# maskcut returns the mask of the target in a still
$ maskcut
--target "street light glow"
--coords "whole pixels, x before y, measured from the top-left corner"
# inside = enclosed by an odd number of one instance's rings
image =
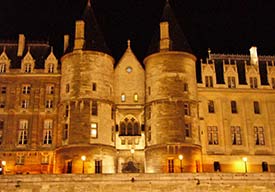
[[[181,154],[178,156],[179,160],[183,160],[183,155]]]
[[[81,155],[81,160],[84,161],[86,161],[86,156],[84,154],[82,157]]]

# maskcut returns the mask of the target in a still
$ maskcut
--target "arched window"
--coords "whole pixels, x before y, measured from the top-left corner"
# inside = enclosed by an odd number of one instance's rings
[[[126,117],[120,124],[120,136],[136,136],[140,135],[140,125],[138,121],[133,117],[130,119]]]

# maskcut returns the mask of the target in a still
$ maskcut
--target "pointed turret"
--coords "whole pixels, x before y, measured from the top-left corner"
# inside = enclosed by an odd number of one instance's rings
[[[82,15],[81,20],[76,22],[75,46],[74,50],[75,49],[80,47],[76,47],[76,42],[79,38],[83,43],[79,43],[82,44],[81,47],[84,50],[92,50],[102,52],[109,54],[110,54],[109,48],[107,46],[100,28],[97,22],[93,8],[92,8],[90,0],[88,0],[87,4]]]
[[[162,16],[161,18],[160,27],[157,28],[149,46],[148,55],[162,51],[182,51],[190,53],[192,53],[191,47],[190,46],[178,22],[169,3],[169,1],[166,1],[166,4],[163,10]]]

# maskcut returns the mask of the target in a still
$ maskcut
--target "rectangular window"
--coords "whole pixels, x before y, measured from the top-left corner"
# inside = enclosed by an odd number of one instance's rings
[[[231,126],[231,133],[232,141],[232,145],[242,145],[241,132],[240,126]]]
[[[53,120],[45,120],[44,122],[43,137],[43,144],[52,144],[52,134],[53,124]]]
[[[99,174],[102,173],[102,160],[95,160],[95,173]]]
[[[271,80],[271,84],[273,89],[275,89],[275,77],[272,77]]]
[[[151,109],[152,111],[151,106],[148,106],[147,110],[148,108],[148,119],[151,119]]]
[[[98,105],[97,101],[92,101],[92,106],[91,115],[96,116],[98,115]]]
[[[213,87],[213,77],[211,76],[205,76],[205,86],[208,87]]]
[[[191,137],[191,123],[186,123],[185,126],[185,136],[187,137]]]
[[[1,89],[1,94],[6,94],[7,88],[6,86],[2,86]]]
[[[125,102],[126,100],[126,95],[125,94],[121,94],[121,102]]]
[[[46,94],[50,95],[54,94],[54,85],[47,85],[46,88]]]
[[[254,126],[255,141],[255,145],[265,145],[264,129],[262,126]]]
[[[98,136],[98,124],[96,123],[91,123],[90,136],[91,139],[97,138]]]
[[[148,87],[148,95],[151,95],[151,87]]]
[[[209,100],[208,103],[208,112],[211,113],[215,113],[215,109],[214,102],[213,100]]]
[[[26,109],[28,108],[28,100],[22,100],[21,104],[21,108]]]
[[[0,102],[0,108],[5,108],[5,103],[4,99],[1,99]]]
[[[148,132],[147,137],[148,141],[151,141],[151,126],[148,127],[148,131],[147,134]]]
[[[228,88],[236,88],[236,82],[235,77],[231,76],[228,76]]]
[[[250,84],[250,88],[258,88],[258,86],[257,77],[251,77],[249,78]]]
[[[231,112],[233,113],[237,113],[237,105],[236,101],[231,101]]]
[[[24,165],[25,160],[25,156],[24,153],[17,153],[16,158],[16,165]]]
[[[188,83],[184,83],[184,87],[182,88],[184,88],[184,92],[188,92]]]
[[[5,73],[6,71],[6,64],[5,63],[1,63],[0,66],[0,73]]]
[[[0,146],[3,142],[3,133],[4,125],[4,121],[1,120],[0,123]]]
[[[260,114],[260,106],[258,101],[254,101],[253,103],[254,107],[254,113],[256,114]]]
[[[29,64],[25,64],[25,73],[30,73],[31,71],[31,64],[27,63]]]
[[[68,124],[64,124],[63,133],[63,140],[67,140],[68,139],[69,131],[69,125]]]
[[[52,62],[50,65],[49,63],[48,69],[48,73],[54,73],[54,64]]]
[[[134,95],[134,102],[138,102],[138,94],[136,92]]]
[[[70,92],[70,85],[68,84],[66,84],[66,87],[65,92],[68,93]]]
[[[184,103],[184,115],[188,115],[189,117],[190,113],[190,108],[189,103]]]
[[[69,105],[66,105],[65,108],[65,115],[63,116],[68,117],[69,115]]]
[[[31,89],[31,85],[30,84],[26,84],[22,86],[22,93],[25,94],[30,94]]]
[[[19,145],[23,145],[27,144],[28,140],[28,120],[20,120],[19,128],[18,133],[18,143]]]
[[[92,83],[92,90],[95,91],[96,91],[97,85],[96,87],[96,83]]]
[[[48,109],[54,108],[53,107],[53,101],[51,100],[47,100],[46,102],[46,106],[44,106]]]
[[[174,159],[168,159],[168,173],[174,173]]]
[[[209,126],[207,127],[208,135],[208,144],[211,145],[218,145],[219,143],[218,134],[218,130],[217,126]]]

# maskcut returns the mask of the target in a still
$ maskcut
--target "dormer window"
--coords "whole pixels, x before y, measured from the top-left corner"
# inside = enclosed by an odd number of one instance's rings
[[[52,63],[50,63],[48,67],[48,73],[54,73],[54,64]]]
[[[24,68],[25,73],[31,73],[31,65],[32,64],[29,63],[25,64],[25,70]]]
[[[208,87],[213,87],[213,77],[211,76],[205,76],[205,86]]]
[[[251,77],[249,78],[250,84],[250,88],[258,88],[258,86],[257,77]]]
[[[228,76],[228,88],[236,88],[236,80],[234,76]]]
[[[6,71],[6,64],[5,63],[1,63],[0,66],[0,73],[5,73]]]

